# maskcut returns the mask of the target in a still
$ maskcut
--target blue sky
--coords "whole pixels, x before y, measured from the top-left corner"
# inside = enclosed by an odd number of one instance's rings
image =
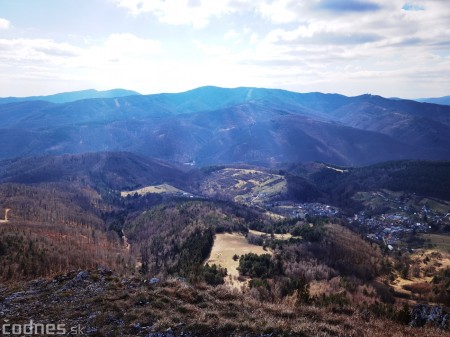
[[[321,91],[353,95],[369,93],[392,97],[414,98],[450,95],[450,7],[447,0],[259,0],[0,0],[0,97],[40,95],[91,88],[102,90],[120,87],[139,91],[144,94],[182,91],[205,85],[228,87],[249,86],[286,89],[301,92]]]

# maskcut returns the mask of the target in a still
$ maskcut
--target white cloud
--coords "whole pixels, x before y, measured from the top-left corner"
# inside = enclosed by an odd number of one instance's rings
[[[87,42],[77,45],[46,39],[0,39],[0,78],[41,78],[68,83],[90,83],[98,88],[125,87],[146,93],[151,92],[184,90],[200,85],[214,84],[224,86],[264,86],[306,91],[340,91],[346,94],[370,92],[392,96],[416,97],[432,95],[423,93],[424,88],[447,95],[450,84],[450,7],[442,0],[318,0],[310,1],[288,0],[164,0],[108,0],[138,18],[128,17],[114,27],[114,31],[130,28],[133,33],[112,34],[101,38],[94,32]],[[146,20],[152,15],[157,20]],[[186,29],[190,27],[206,29]]]
[[[163,23],[178,25],[191,25],[196,28],[202,28],[207,26],[212,17],[219,17],[237,10],[231,4],[231,0],[220,1],[202,0],[111,0],[119,6],[128,10],[131,14],[136,15],[144,13],[151,13],[157,17]]]
[[[136,87],[136,82],[142,82],[149,78],[149,73],[158,69],[158,63],[164,55],[164,51],[159,41],[143,39],[131,34],[111,34],[105,40],[90,45],[76,46],[47,39],[0,39],[0,72],[3,78],[9,78],[12,82],[19,81],[34,83],[38,79],[68,84],[90,83],[100,88],[122,87],[126,86],[130,88]]]
[[[364,92],[372,92],[389,96],[395,95],[407,97],[424,96],[423,88],[448,96],[448,89],[443,88],[443,83],[450,87],[449,73],[450,37],[450,8],[441,1],[430,0],[424,1],[414,1],[414,6],[422,10],[407,10],[403,8],[405,1],[389,0],[375,0],[370,2],[358,1],[349,1],[355,6],[339,14],[318,10],[313,5],[300,7],[297,2],[283,1],[272,1],[269,7],[259,6],[258,12],[273,23],[272,30],[262,36],[255,45],[251,45],[234,58],[247,66],[254,65],[280,85],[299,90],[309,86],[311,90],[322,90],[336,86],[329,91],[346,90],[349,95]],[[289,17],[281,15],[289,9],[294,10]],[[328,1],[331,7],[338,1]],[[337,8],[341,11],[346,8]]]
[[[280,0],[269,2],[263,1],[256,7],[258,12],[264,17],[275,23],[287,23],[295,21],[298,19],[298,12],[304,7],[304,3],[299,1],[295,2],[288,0]]]
[[[0,18],[0,30],[4,29],[8,29],[10,26],[10,21],[6,19],[2,18]]]
[[[250,37],[250,44],[253,45],[257,44],[259,40],[259,35],[256,33],[252,33]]]
[[[82,49],[70,45],[66,43],[58,43],[49,39],[0,39],[0,62],[9,62],[12,64],[20,64],[43,63],[47,62],[54,63],[58,63],[58,60],[62,60],[68,58],[78,56]]]
[[[144,60],[152,57],[158,54],[162,53],[163,49],[159,41],[140,38],[128,33],[124,33],[122,34],[110,34],[106,40],[91,47],[84,51],[83,57],[89,59],[93,62],[101,63],[110,61],[115,62],[129,62],[133,60]]]

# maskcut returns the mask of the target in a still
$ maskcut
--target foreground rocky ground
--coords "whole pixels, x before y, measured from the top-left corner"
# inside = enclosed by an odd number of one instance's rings
[[[150,337],[179,336],[389,336],[442,336],[449,333],[430,326],[418,328],[397,324],[390,320],[376,318],[372,314],[349,307],[333,307],[321,308],[309,305],[297,305],[294,299],[287,299],[282,303],[271,303],[258,301],[250,292],[244,293],[223,286],[213,287],[202,285],[193,287],[181,279],[172,279],[162,280],[156,279],[122,278],[107,270],[98,269],[86,271],[76,271],[51,279],[33,281],[25,284],[7,285],[0,285],[0,324],[26,324],[31,321],[41,324],[64,324],[68,335],[72,332],[90,336],[146,336]]]

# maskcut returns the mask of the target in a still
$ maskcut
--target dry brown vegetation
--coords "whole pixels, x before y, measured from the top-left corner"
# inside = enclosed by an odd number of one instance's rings
[[[335,224],[326,224],[323,241],[317,242],[300,242],[300,243],[283,247],[283,253],[286,259],[288,275],[302,276],[309,280],[314,280],[329,279],[335,275],[354,276],[364,281],[369,281],[373,279],[382,272],[382,268],[383,258],[380,250],[377,245],[372,245],[361,239],[358,235],[343,227]]]
[[[119,272],[133,271],[134,260],[117,237],[86,225],[54,225],[42,223],[33,223],[17,222],[8,224],[1,224],[0,229],[0,280],[7,281],[13,281],[52,276],[79,268],[92,268],[100,265],[107,266]]]
[[[168,328],[180,331],[191,331],[200,336],[243,335],[250,333],[269,333],[305,336],[379,336],[387,326],[395,337],[426,331],[400,326],[386,318],[396,319],[398,306],[391,306],[394,298],[386,283],[391,272],[397,268],[392,261],[410,265],[406,276],[412,281],[398,286],[413,299],[431,301],[440,298],[442,303],[448,300],[446,263],[440,254],[414,258],[406,255],[397,259],[386,259],[378,246],[367,242],[358,235],[344,227],[319,218],[281,222],[253,209],[229,202],[172,199],[168,201],[160,195],[130,196],[121,199],[118,193],[101,194],[88,186],[60,185],[56,183],[41,185],[0,184],[0,206],[11,209],[10,222],[0,224],[0,280],[14,282],[58,275],[77,269],[96,268],[101,265],[114,270],[114,274],[90,270],[90,279],[82,282],[89,290],[74,288],[74,275],[59,277],[54,286],[37,281],[31,288],[42,286],[33,301],[45,301],[51,290],[60,291],[54,295],[56,306],[73,301],[90,313],[90,317],[73,306],[60,312],[49,309],[49,315],[23,311],[16,318],[36,316],[44,320],[53,316],[69,321],[79,314],[83,323],[96,327],[94,335],[102,336],[112,332],[117,335],[145,335],[149,330],[164,331]],[[237,268],[241,261],[236,258],[251,252],[268,255],[267,272],[239,274]],[[204,266],[205,260],[228,268],[227,285],[238,279],[250,280],[247,287],[210,286],[205,284],[221,284],[224,273]],[[294,230],[300,234],[267,234],[248,229],[252,225],[271,230],[280,224],[283,233]],[[243,170],[237,172],[228,170],[229,178],[239,180],[243,174],[258,179],[259,171]],[[248,189],[250,197],[256,190],[238,180],[233,188],[238,192]],[[0,287],[0,307],[12,291]],[[143,280],[157,277],[165,280],[151,287]],[[261,184],[268,188],[278,184],[274,176]],[[251,240],[260,241],[261,246],[251,245]],[[260,256],[248,263],[258,265]],[[427,335],[437,334],[430,327]],[[128,240],[120,238],[124,232]],[[440,279],[432,279],[438,272]],[[136,260],[140,270],[136,270]],[[123,279],[123,275],[133,279]]]
[[[14,281],[39,277],[46,277],[66,272],[75,268],[90,268],[103,265],[121,272],[134,269],[134,260],[126,250],[121,239],[116,232],[106,231],[104,222],[100,216],[100,210],[105,208],[98,193],[87,187],[77,190],[69,186],[63,187],[57,184],[32,185],[10,184],[1,184],[0,189],[0,203],[12,209],[8,214],[9,222],[0,224],[0,279],[4,281]]]
[[[288,240],[293,237],[292,234],[288,233],[283,234],[273,233],[275,234],[270,234],[255,230],[250,229],[249,232],[250,234],[257,235],[263,237],[272,237],[277,240]]]
[[[418,302],[422,301],[444,303],[449,302],[446,293],[448,287],[445,283],[448,281],[447,276],[441,277],[450,266],[450,255],[443,251],[426,249],[422,249],[410,254],[404,253],[401,257],[397,258],[391,278],[390,284],[397,293],[406,298],[411,302]]]
[[[76,189],[68,185],[63,186],[56,184],[30,185],[14,184],[0,184],[0,205],[12,209],[8,216],[11,221],[18,221],[41,222],[60,224],[76,224],[87,225],[104,230],[104,225],[102,219],[100,218],[98,210],[108,207],[101,202],[100,196],[94,191],[88,188],[80,189]]]
[[[143,195],[150,193],[163,194],[179,194],[188,193],[175,187],[171,185],[164,183],[164,184],[148,186],[134,190],[130,191],[122,191],[121,194],[122,197],[126,197],[129,195],[133,196],[134,194]]]
[[[251,216],[252,212],[223,203],[217,203],[201,201],[186,201],[177,203],[165,203],[146,211],[130,221],[126,225],[125,232],[132,245],[132,252],[141,259],[143,266],[143,272],[152,275],[170,273],[179,275],[195,277],[199,273],[198,269],[211,253],[215,232],[246,230],[244,217]]]
[[[104,270],[93,270],[82,273],[74,272],[47,282],[35,282],[11,289],[0,288],[3,318],[15,323],[29,323],[28,317],[33,317],[35,322],[44,323],[57,321],[68,326],[80,325],[93,336],[145,336],[153,332],[172,332],[175,336],[183,334],[194,336],[261,336],[266,333],[275,336],[415,336],[442,337],[446,333],[430,328],[411,328],[357,309],[351,306],[340,307],[334,305],[323,307],[298,303],[294,297],[275,302],[259,301],[251,290],[243,293],[225,286],[212,287],[200,284],[196,287],[179,280],[169,278],[153,285],[148,284],[145,280],[136,278],[124,279]],[[52,302],[51,306],[42,307],[41,303]]]

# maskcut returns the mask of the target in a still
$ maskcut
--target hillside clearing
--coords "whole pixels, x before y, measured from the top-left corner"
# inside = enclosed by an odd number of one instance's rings
[[[235,254],[239,256],[250,253],[254,253],[259,255],[266,254],[272,254],[272,252],[265,250],[260,246],[258,246],[248,243],[244,235],[236,233],[222,233],[220,234],[216,234],[213,247],[210,256],[206,262],[211,265],[215,264],[227,269],[228,275],[225,279],[225,284],[229,285],[236,288],[239,288],[246,283],[238,279],[239,275],[239,271],[237,269],[239,265],[239,260],[234,261],[233,257]]]
[[[395,291],[402,294],[413,295],[411,291],[407,288],[417,284],[424,283],[431,284],[434,276],[440,271],[450,267],[450,255],[442,250],[429,249],[425,250],[419,250],[410,256],[412,262],[410,268],[416,270],[416,275],[410,274],[407,279],[403,278],[399,274],[391,284]]]
[[[129,195],[133,196],[137,193],[139,195],[144,195],[149,193],[166,194],[174,194],[179,195],[190,196],[191,194],[182,190],[179,189],[171,185],[164,183],[165,184],[147,186],[142,188],[130,191],[121,191],[121,197],[126,197]]]
[[[278,197],[287,191],[287,182],[284,176],[267,172],[260,170],[250,169],[226,168],[214,172],[203,182],[202,189],[205,194],[209,196],[214,196],[218,195],[225,196],[229,199],[242,204],[253,205],[260,205]]]
[[[275,239],[280,240],[289,240],[291,237],[292,239],[292,234],[289,233],[281,234],[274,233],[273,236]],[[271,237],[272,234],[267,233],[255,230],[251,230],[250,228],[249,233],[260,236],[267,237]]]
[[[426,233],[428,234],[421,234],[420,237],[422,238],[436,250],[444,252],[450,254],[450,237],[449,235],[441,234],[430,234]]]

